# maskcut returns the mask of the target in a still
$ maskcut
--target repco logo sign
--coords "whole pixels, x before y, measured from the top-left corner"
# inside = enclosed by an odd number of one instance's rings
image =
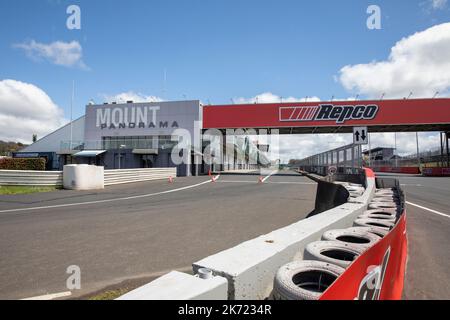
[[[309,121],[334,121],[338,124],[342,124],[349,120],[370,120],[375,118],[379,109],[377,105],[343,105],[321,104],[323,105],[315,106],[280,107],[279,112],[279,117],[280,121],[288,122]]]

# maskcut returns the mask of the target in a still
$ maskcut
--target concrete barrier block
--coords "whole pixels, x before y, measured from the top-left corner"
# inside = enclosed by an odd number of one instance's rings
[[[63,169],[63,186],[65,189],[78,190],[89,190],[104,189],[104,167],[91,165],[81,164],[79,165],[74,164],[70,165],[65,165]]]
[[[303,251],[308,243],[319,240],[324,232],[331,229],[351,227],[354,219],[365,210],[366,206],[362,204],[354,204],[348,203],[339,207],[301,221],[246,242],[232,248],[208,257],[193,264],[194,271],[203,267],[213,270],[214,274],[227,278],[229,282],[228,298],[237,300],[254,299],[264,299],[268,297],[272,289],[274,275],[279,267],[286,263],[303,258]]]
[[[227,300],[227,281],[224,277],[217,276],[207,279],[202,279],[196,276],[176,271],[173,271],[151,282],[128,293],[118,298],[117,300]]]
[[[355,218],[366,210],[367,204],[374,194],[375,188],[375,179],[367,179],[367,188],[360,202],[352,203],[346,203],[340,206],[296,223],[243,243],[237,246],[208,257],[193,264],[194,272],[200,268],[207,268],[213,270],[214,274],[222,276],[228,279],[228,298],[233,300],[264,299],[270,295],[273,285],[274,276],[279,267],[294,260],[302,259],[304,250],[307,244],[321,239],[322,234],[327,230],[351,227]]]
[[[367,178],[366,183],[367,185],[366,190],[363,194],[362,196],[356,198],[352,198],[348,201],[351,203],[356,203],[367,204],[373,197],[375,193],[376,186],[375,185],[375,178]]]

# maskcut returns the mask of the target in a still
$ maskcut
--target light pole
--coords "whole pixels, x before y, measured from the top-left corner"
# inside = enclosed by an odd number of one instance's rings
[[[395,152],[394,157],[395,155],[395,167],[398,167],[398,161],[397,157],[398,159],[397,150],[397,134],[395,131],[394,136]]]
[[[420,171],[421,163],[419,151],[419,141],[418,132],[416,132],[416,144],[417,154],[417,158],[419,169]]]

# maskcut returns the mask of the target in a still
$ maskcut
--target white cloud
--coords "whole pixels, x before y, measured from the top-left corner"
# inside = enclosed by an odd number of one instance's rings
[[[414,97],[432,97],[436,91],[440,91],[440,96],[448,95],[450,91],[450,23],[443,23],[398,41],[393,47],[387,60],[378,62],[374,61],[366,64],[348,65],[340,70],[339,81],[347,90],[366,95],[370,98],[379,98],[382,93],[386,93],[386,97],[397,98],[407,97],[411,91]]]
[[[440,9],[444,9],[446,7],[447,1],[448,0],[429,0],[431,7],[436,10]]]
[[[68,121],[63,118],[63,110],[56,105],[44,91],[32,84],[22,82],[14,80],[7,79],[5,80],[0,80],[0,140],[13,141],[17,141],[25,143],[30,143],[32,139],[32,135],[35,134],[40,138],[60,127]]]
[[[106,94],[101,95],[108,103],[115,102],[119,103],[123,103],[128,101],[132,101],[136,103],[143,102],[158,102],[165,101],[161,98],[156,96],[141,94],[143,93],[136,93],[132,91],[126,91],[128,92],[124,92],[113,95],[104,95]]]
[[[323,152],[347,145],[352,143],[352,134],[319,134],[315,135],[280,135],[278,148],[281,158],[285,163],[291,159],[301,159]],[[397,154],[402,156],[416,154],[416,137],[415,133],[397,133]],[[419,152],[437,149],[440,143],[439,133],[435,132],[421,132],[419,135]],[[370,135],[371,143],[371,148],[380,147],[389,147],[394,148],[395,144],[395,137],[394,133],[373,133]],[[368,144],[362,148],[368,150]]]
[[[78,67],[84,69],[88,69],[82,59],[82,47],[78,41],[74,41],[68,42],[58,41],[47,44],[37,42],[34,40],[12,45],[15,47],[24,50],[28,57],[36,61],[45,60],[54,64],[67,67]]]
[[[296,98],[291,96],[289,97],[282,97],[274,94],[270,92],[265,92],[251,98],[247,98],[241,97],[233,99],[234,103],[238,104],[255,103],[278,103],[282,101],[283,102],[305,102],[305,100],[309,102],[313,102],[320,101],[320,100],[317,96],[310,97]]]

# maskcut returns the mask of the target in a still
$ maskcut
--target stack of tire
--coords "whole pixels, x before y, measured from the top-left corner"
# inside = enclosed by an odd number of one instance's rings
[[[354,221],[354,227],[343,229],[326,231],[322,236],[322,240],[311,243],[306,246],[303,256],[304,260],[291,262],[281,267],[275,276],[273,294],[273,298],[279,300],[317,300],[328,287],[336,280],[355,259],[386,235],[397,221],[402,204],[402,197],[396,189],[378,189],[365,212]]]
[[[368,206],[368,210],[356,219],[354,223],[355,226],[364,227],[377,227],[389,231],[395,224],[400,216],[402,205],[402,194],[395,189],[377,189],[372,200]]]
[[[337,184],[339,184],[346,188],[350,195],[350,198],[356,198],[362,196],[365,190],[364,186],[360,184],[358,184],[346,182],[335,181],[334,183]]]

